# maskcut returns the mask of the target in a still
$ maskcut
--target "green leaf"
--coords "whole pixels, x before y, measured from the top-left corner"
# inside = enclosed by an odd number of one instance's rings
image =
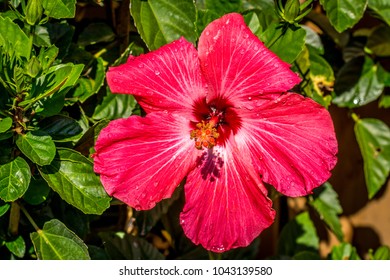
[[[342,244],[333,247],[331,254],[331,256],[330,256],[332,260],[359,260],[361,259],[357,253],[356,248],[354,247],[350,244],[346,243],[342,243]]]
[[[316,51],[317,49],[318,54],[324,54],[324,48],[321,38],[317,32],[316,32],[311,28],[305,25],[302,25],[302,28],[305,29],[306,32],[305,43],[312,48],[314,48]]]
[[[368,0],[368,7],[375,11],[378,15],[379,14],[382,19],[389,25],[390,25],[390,2],[387,0]]]
[[[367,4],[367,0],[358,0],[360,1],[352,0],[320,0],[320,2],[326,12],[329,19],[331,23],[339,33],[340,33],[353,26],[361,19],[364,13]]]
[[[319,215],[321,219],[325,221],[325,222],[329,227],[335,234],[337,238],[341,241],[343,241],[343,233],[341,227],[340,221],[338,215],[342,213],[342,208],[338,199],[338,195],[337,194],[329,183],[325,183],[323,186],[314,190],[313,198],[314,199],[310,201],[310,205],[312,205]]]
[[[366,46],[371,52],[377,56],[390,56],[390,27],[385,25],[382,25],[375,28],[368,38]]]
[[[296,254],[291,258],[294,260],[321,260],[320,254],[309,251],[303,251]]]
[[[12,161],[6,164],[0,166],[0,198],[6,202],[14,201],[23,196],[27,189],[29,185],[31,177],[31,173],[30,168],[26,161],[22,157],[17,157]]]
[[[390,247],[386,246],[380,246],[375,252],[374,257],[373,255],[373,260],[390,260]]]
[[[7,131],[12,127],[12,122],[13,124],[12,118],[8,117],[7,117],[3,119],[0,119],[0,133],[3,133]]]
[[[50,164],[54,158],[56,151],[56,147],[51,137],[45,133],[41,131],[33,131],[23,135],[18,135],[16,142],[16,144],[22,153],[26,156],[33,162],[41,166]]]
[[[2,200],[0,200],[0,217],[4,215],[6,213],[7,213],[10,208],[10,204],[8,203],[6,203]]]
[[[220,16],[221,16],[228,13],[235,12],[239,12],[240,9],[242,5],[242,1],[240,0],[205,0],[205,8],[212,11]]]
[[[6,241],[5,244],[9,251],[14,255],[19,258],[23,258],[25,254],[26,249],[26,245],[24,240],[22,236],[20,234],[18,237],[11,241]]]
[[[302,251],[317,252],[319,247],[319,239],[317,235],[315,227],[309,216],[308,212],[303,212],[295,217],[293,220],[289,221],[287,225],[283,228],[279,238],[278,251],[279,255],[289,256],[293,256]]]
[[[385,123],[378,119],[366,119],[358,119],[355,124],[354,130],[364,161],[364,172],[366,184],[368,191],[368,195],[371,200],[384,184],[390,173],[390,128]]]
[[[70,117],[62,115],[56,115],[43,119],[39,124],[40,130],[46,133],[51,136],[54,141],[64,142],[67,141],[71,141],[75,139],[75,137],[79,136],[82,131],[82,129],[77,121]]]
[[[102,103],[97,105],[93,114],[92,118],[97,120],[104,119],[109,119],[111,120],[121,118],[129,117],[133,112],[137,105],[135,98],[131,95],[125,94],[112,94],[107,87],[107,92],[102,101]]]
[[[349,61],[341,68],[336,77],[334,91],[337,96],[333,100],[334,103],[341,107],[345,107],[354,108],[362,106],[375,100],[382,94],[384,87],[384,83],[378,78],[378,74],[382,71],[380,64],[375,64],[371,58],[367,57],[358,57]]]
[[[101,214],[109,207],[111,198],[106,193],[98,177],[94,172],[92,162],[76,151],[68,149],[58,149],[56,156],[50,165],[40,167],[39,170],[43,178],[46,180],[50,187],[60,195],[62,199],[87,214]]]
[[[135,0],[131,4],[131,13],[134,19],[135,24],[142,38],[150,50],[154,50],[183,36],[189,41],[193,43],[197,40],[197,36],[194,23],[196,19],[196,14],[194,2],[191,0],[179,0],[175,1],[165,0],[151,0],[147,1]]]
[[[29,44],[29,40],[27,36],[20,28],[16,23],[12,22],[10,18],[4,18],[0,16],[0,47],[3,47],[5,52],[9,54],[15,54],[16,56],[28,58],[30,54]]]
[[[75,16],[76,4],[76,0],[43,0],[42,4],[44,8],[44,13],[48,16],[56,19],[67,18],[72,18]]]
[[[269,26],[263,34],[261,34],[260,38],[270,50],[277,54],[281,59],[288,63],[292,63],[298,56],[302,52],[305,45],[305,39],[306,33],[304,29],[299,27],[290,26],[286,29],[282,26],[277,23]]]
[[[43,260],[86,260],[90,259],[87,247],[79,237],[71,231],[61,222],[55,219],[45,223],[43,229],[30,234],[38,259]]]
[[[151,244],[145,240],[131,235],[128,235],[122,232],[113,233],[111,232],[102,232],[98,235],[102,238],[107,253],[110,259],[119,260],[162,260],[166,258]]]
[[[115,35],[111,27],[107,24],[103,22],[94,22],[85,27],[85,28],[80,34],[77,41],[80,46],[86,46],[96,44],[98,43],[109,42],[113,41],[115,39]]]
[[[379,103],[379,107],[384,108],[390,108],[390,95],[382,95],[382,96]]]
[[[45,201],[46,201],[51,189],[48,185],[46,181],[45,181],[39,176],[35,176],[37,177],[32,177],[30,184],[27,191],[26,192],[23,196],[23,198],[28,204],[33,205],[38,205]]]

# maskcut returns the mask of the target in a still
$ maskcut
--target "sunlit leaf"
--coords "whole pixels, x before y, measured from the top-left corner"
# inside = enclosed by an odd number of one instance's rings
[[[47,182],[51,188],[59,194],[62,199],[87,214],[102,214],[109,206],[110,198],[105,191],[98,177],[94,172],[92,162],[76,151],[69,149],[57,149],[57,153],[54,159],[50,165],[42,166],[39,170],[42,176]]]
[[[45,133],[41,131],[32,131],[34,132],[29,132],[23,135],[18,135],[16,142],[16,144],[22,153],[26,156],[33,162],[39,165],[49,165],[54,158],[56,152],[56,148],[54,143],[51,137]]]
[[[179,0],[175,1],[165,0],[151,0],[147,1],[137,0],[131,1],[131,13],[134,19],[135,24],[142,38],[150,50],[154,50],[183,36],[189,41],[195,43],[197,36],[194,23],[196,18],[196,14],[194,2],[191,0]]]
[[[390,247],[386,246],[380,246],[375,252],[373,256],[373,259],[376,260],[390,260]]]
[[[0,217],[4,215],[10,208],[10,204],[8,203],[6,203],[2,200],[0,200]]]
[[[63,223],[56,219],[54,219],[45,223],[43,229],[33,233],[30,235],[39,260],[86,260],[90,259],[87,247],[81,239],[66,227]]]
[[[6,164],[0,166],[0,198],[6,202],[14,201],[22,196],[26,191],[29,185],[31,177],[31,173],[30,168],[26,161],[22,157],[17,157],[12,161]]]
[[[368,7],[372,9],[378,14],[379,14],[382,19],[389,25],[390,25],[390,2],[387,0],[368,0]]]
[[[364,174],[369,198],[372,198],[379,191],[386,181],[390,173],[390,128],[385,123],[378,119],[358,119],[355,124],[355,133],[364,161]]]
[[[0,133],[3,133],[10,129],[12,126],[13,121],[12,120],[10,117],[7,117],[3,119],[0,119]]]
[[[333,260],[359,260],[361,259],[357,253],[356,248],[351,245],[352,244],[346,243],[341,243],[340,245],[336,246],[333,247],[330,257]]]
[[[72,18],[75,16],[76,4],[76,0],[42,0],[42,4],[44,8],[44,13],[50,17],[57,18],[55,19],[68,18]]]
[[[30,53],[30,48],[25,46],[29,46],[29,40],[27,36],[16,23],[12,22],[10,18],[4,18],[0,16],[0,47],[3,47],[5,51],[10,54],[14,54],[18,56],[28,58]]]
[[[320,0],[321,4],[325,10],[328,17],[331,23],[335,28],[340,33],[353,26],[362,18],[364,12],[367,5],[367,0],[358,0],[360,1],[352,0]]]
[[[278,254],[284,256],[288,256],[292,257],[298,253],[304,251],[317,252],[319,247],[319,239],[317,235],[315,227],[308,213],[309,212],[303,212],[295,217],[294,219],[288,222],[282,230],[279,240],[278,247]]]
[[[26,250],[26,245],[24,240],[22,236],[20,234],[18,237],[10,241],[6,241],[5,246],[6,244],[7,249],[14,255],[19,258],[23,258],[25,254]]]
[[[334,233],[341,242],[343,239],[343,234],[338,216],[343,211],[339,201],[337,193],[333,189],[329,183],[325,183],[324,186],[314,189],[313,200],[310,201],[310,205],[312,205],[319,215],[321,219],[325,222]]]

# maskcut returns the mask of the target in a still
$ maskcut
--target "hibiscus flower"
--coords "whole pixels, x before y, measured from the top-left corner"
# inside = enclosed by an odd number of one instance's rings
[[[114,93],[132,94],[147,113],[145,117],[136,116],[115,120],[102,130],[96,142],[94,158],[94,171],[99,173],[103,185],[108,193],[137,210],[145,210],[154,207],[156,203],[171,196],[177,186],[186,178],[184,188],[185,204],[180,217],[182,228],[189,239],[210,251],[219,252],[249,245],[262,231],[273,223],[275,214],[263,182],[274,186],[281,194],[295,197],[309,194],[330,177],[330,171],[336,164],[337,143],[331,118],[327,110],[309,98],[287,91],[300,82],[300,78],[250,31],[240,14],[232,13],[215,20],[207,26],[200,36],[197,49],[185,39],[181,38],[158,49],[138,57],[130,56],[126,64],[108,69],[107,80],[110,88]]]

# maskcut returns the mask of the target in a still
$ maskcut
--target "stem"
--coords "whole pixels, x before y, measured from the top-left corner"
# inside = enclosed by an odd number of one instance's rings
[[[18,231],[20,218],[20,207],[18,203],[14,202],[13,201],[11,205],[10,216],[9,225],[8,230],[10,234],[14,236],[17,235],[18,235]]]
[[[18,205],[20,206],[20,208],[29,221],[37,232],[41,230],[37,225],[35,222],[24,207],[22,205]]]
[[[208,251],[209,259],[212,260],[221,260],[222,258],[222,254],[215,253],[211,251]]]

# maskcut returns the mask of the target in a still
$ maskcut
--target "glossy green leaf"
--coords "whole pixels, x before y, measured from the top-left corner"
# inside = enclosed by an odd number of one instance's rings
[[[147,1],[137,0],[131,1],[131,13],[139,33],[150,50],[154,50],[183,36],[189,41],[195,43],[197,36],[194,23],[196,18],[196,14],[194,2],[191,0],[179,0],[175,1],[165,0],[151,0]]]
[[[14,255],[19,258],[23,258],[25,254],[26,250],[26,245],[24,240],[22,236],[20,234],[18,237],[11,241],[6,241],[5,244],[8,250]]]
[[[82,131],[82,129],[77,121],[70,117],[63,115],[56,115],[43,119],[39,124],[40,130],[46,133],[51,136],[54,141],[72,141],[75,137],[79,136]]]
[[[9,203],[5,203],[4,201],[0,199],[0,217],[4,215],[6,213],[7,213],[10,208],[10,204]]]
[[[41,166],[50,164],[54,158],[56,151],[56,147],[51,137],[45,133],[41,131],[34,131],[32,132],[28,132],[23,135],[18,135],[16,142],[16,144],[22,153],[26,156],[33,162]]]
[[[344,240],[343,239],[343,234],[338,216],[343,211],[339,201],[337,193],[333,189],[329,183],[325,183],[322,187],[315,189],[312,198],[314,198],[310,201],[310,205],[312,205],[319,215],[320,217],[328,226],[340,241]]]
[[[318,53],[322,55],[324,52],[324,48],[320,35],[311,28],[305,25],[303,25],[302,28],[305,29],[306,32],[305,43],[312,48],[314,48]]]
[[[341,107],[347,107],[352,108],[359,107],[375,100],[382,94],[384,87],[383,81],[378,78],[378,73],[380,73],[382,68],[379,64],[375,64],[373,60],[368,57],[358,57],[349,61],[341,68],[336,77],[334,91],[337,96],[333,100],[334,103]]]
[[[33,205],[38,205],[45,201],[46,201],[51,190],[46,181],[41,178],[40,176],[36,176],[31,178],[31,181],[27,191],[26,192],[23,196],[23,200],[27,202],[28,204]]]
[[[309,216],[308,212],[303,212],[295,217],[293,220],[289,221],[283,229],[280,235],[278,246],[278,254],[284,256],[293,256],[300,252],[304,251],[317,252],[319,247],[319,239],[317,235],[315,227]]]
[[[205,8],[212,11],[220,16],[221,16],[228,13],[235,12],[239,12],[242,5],[242,1],[240,0],[204,0],[205,4]]]
[[[390,247],[386,246],[380,246],[375,252],[373,256],[373,259],[376,260],[390,260]]]
[[[144,239],[121,232],[114,233],[110,232],[102,232],[98,235],[102,238],[107,253],[110,259],[117,260],[162,260],[166,258],[151,244]]]
[[[387,0],[368,0],[368,7],[375,11],[378,15],[379,14],[382,19],[389,25],[390,25],[390,2]]]
[[[331,23],[339,33],[344,31],[349,28],[353,27],[362,17],[364,13],[367,4],[367,0],[358,0],[360,1],[352,0],[319,0],[324,9]]]
[[[63,223],[56,219],[54,219],[45,223],[43,229],[33,233],[30,236],[39,260],[86,260],[90,259],[87,247],[81,239],[66,227]]]
[[[94,112],[92,118],[97,120],[104,119],[113,119],[122,118],[130,116],[137,105],[135,98],[131,95],[123,94],[112,94],[107,87],[107,92],[102,101],[102,103],[97,105]]]
[[[364,161],[364,174],[369,198],[372,198],[379,191],[386,181],[390,173],[390,128],[385,123],[378,119],[358,119],[355,124],[354,128],[357,141],[359,145]]]
[[[44,12],[47,16],[58,19],[65,18],[72,18],[75,16],[76,4],[76,0],[42,0],[42,4],[44,8]]]
[[[36,25],[34,29],[34,33],[33,42],[34,45],[40,47],[48,47],[51,45],[50,36],[48,30],[48,28],[40,25]]]
[[[29,40],[27,36],[16,23],[12,22],[10,18],[4,18],[0,16],[0,47],[3,47],[5,51],[10,54],[14,54],[18,56],[28,58],[30,54],[30,49],[25,46],[29,46]]]
[[[12,126],[13,121],[12,120],[10,117],[7,117],[3,119],[0,119],[0,133],[3,133],[10,129]]]
[[[106,193],[98,177],[94,172],[92,162],[76,151],[68,149],[58,149],[56,156],[50,165],[42,166],[39,170],[43,178],[46,180],[50,187],[60,195],[62,199],[87,214],[101,214],[109,207],[111,198]]]
[[[14,201],[23,196],[27,189],[29,185],[31,177],[31,173],[30,168],[26,161],[22,157],[17,157],[12,161],[6,164],[0,166],[0,198],[6,202]]]
[[[375,28],[368,38],[366,46],[371,52],[377,56],[390,56],[390,26],[382,25]]]
[[[333,260],[359,260],[361,259],[357,253],[356,248],[351,245],[352,244],[346,243],[341,243],[340,245],[336,246],[333,247],[330,257]]]
[[[267,28],[263,34],[261,34],[260,38],[270,50],[277,54],[281,59],[288,63],[292,63],[298,56],[302,52],[305,45],[305,39],[306,33],[304,29],[299,27],[290,26],[286,29],[282,26],[278,24],[273,24]]]

